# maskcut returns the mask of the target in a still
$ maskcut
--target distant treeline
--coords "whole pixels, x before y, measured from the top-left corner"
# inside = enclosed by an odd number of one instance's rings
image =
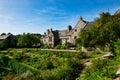
[[[5,39],[0,40],[0,49],[5,49],[14,47],[12,48],[23,48],[28,47],[26,48],[31,48],[36,47],[34,48],[40,47],[41,43],[40,45],[40,39],[41,35],[39,34],[34,34],[28,33],[26,34],[25,33],[17,35],[13,36],[12,34],[12,37],[9,37]],[[3,37],[8,35],[4,33],[5,34],[2,33],[1,35],[5,35],[1,37]],[[11,42],[15,44],[13,45],[11,45]],[[13,40],[13,38],[14,38],[14,39]]]
[[[34,34],[26,33],[28,34],[23,33],[22,35],[16,35],[16,47],[30,47],[28,48],[33,47],[40,47],[41,43],[40,45],[40,39],[41,35],[39,34]]]

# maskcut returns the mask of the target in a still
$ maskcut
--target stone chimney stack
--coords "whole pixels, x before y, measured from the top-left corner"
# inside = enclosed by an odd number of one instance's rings
[[[49,29],[47,29],[47,34],[49,34]]]
[[[53,31],[51,27],[51,33]]]
[[[105,13],[103,12],[102,11],[99,15],[101,16],[99,17],[103,17]]]
[[[46,32],[44,32],[44,35],[46,35]]]
[[[68,31],[71,31],[72,30],[72,26],[70,25],[68,25]]]
[[[82,16],[80,16],[80,20],[83,20]]]

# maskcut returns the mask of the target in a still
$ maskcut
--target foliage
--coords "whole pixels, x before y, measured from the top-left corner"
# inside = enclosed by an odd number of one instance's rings
[[[40,47],[40,35],[27,33],[28,34],[23,33],[22,35],[18,35],[16,36],[17,40],[17,47]]]
[[[0,41],[0,49],[5,49],[9,47],[10,45],[8,40],[2,40],[4,41]]]
[[[3,79],[11,79],[11,78],[15,80],[66,80],[74,80],[77,76],[78,78],[79,74],[82,70],[82,64],[80,62],[80,58],[78,57],[79,53],[71,52],[67,52],[45,51],[34,50],[25,48],[26,49],[16,49],[18,50],[11,49],[10,48],[9,53],[5,54],[3,52],[3,56],[7,56],[11,58],[8,60],[5,58],[8,61],[6,65],[1,65],[4,64],[3,59],[2,57],[0,61],[0,69],[2,69],[0,78]],[[31,57],[27,57],[24,55],[29,54],[30,56]],[[12,55],[8,54],[11,53],[12,53]],[[6,69],[9,69],[9,70],[6,71]],[[4,67],[5,69],[3,69]]]
[[[11,62],[10,60],[8,65],[11,69],[12,67],[13,72],[18,74],[22,74],[30,70],[33,74],[37,74],[39,72],[37,70],[32,67],[22,63],[18,63],[17,61],[11,60]]]
[[[9,59],[10,61],[9,57],[5,56],[4,54],[0,54],[0,65],[3,66],[7,66],[8,64]]]
[[[18,52],[16,52],[13,56],[16,61],[20,61],[22,58],[22,53]]]
[[[48,80],[62,80],[60,79],[67,80],[73,80],[77,77],[79,76],[78,72],[79,74],[82,68],[81,64],[78,62],[75,61],[77,60],[71,59],[69,61],[68,59],[67,65],[62,65],[57,68],[50,71],[47,70],[47,72],[46,70],[44,74],[44,71],[41,75],[43,79]]]
[[[95,47],[108,45],[108,46],[112,47],[111,50],[113,47],[111,42],[116,41],[120,38],[120,32],[119,34],[120,28],[120,15],[112,15],[112,16],[108,13],[104,13],[101,17],[95,20],[92,26],[91,28],[90,26],[90,28],[86,30],[82,29],[79,34],[79,39],[77,40],[77,44],[78,43],[83,46],[88,47]]]
[[[48,44],[44,44],[43,47],[44,49],[48,49],[49,48]]]
[[[82,75],[76,80],[113,80],[113,79],[115,76],[116,70],[118,63],[117,64],[113,61],[115,60],[105,59],[102,60],[98,59],[97,61],[97,59],[93,61],[91,66],[88,67],[83,70]]]
[[[61,44],[59,44],[54,48],[59,49],[68,49],[69,48],[69,44],[67,43],[63,44],[64,45]]]
[[[120,54],[120,39],[115,42],[114,43],[115,49],[115,53],[118,53],[115,55],[119,56]]]
[[[120,40],[116,40],[118,41],[114,42],[116,56],[114,58],[110,59],[93,59],[92,63],[93,64],[85,68],[82,72],[81,76],[78,78],[76,79],[79,80],[112,80],[117,76],[115,75],[119,67],[120,55]],[[90,56],[95,58],[100,55],[102,56],[102,54],[101,54],[94,53]],[[104,52],[103,54],[105,54]]]
[[[1,33],[1,35],[6,35],[6,33]]]
[[[0,79],[2,80],[2,77],[8,74],[9,71],[10,73],[10,70],[6,69],[6,66],[8,66],[8,63],[10,59],[5,55],[4,54],[0,54]]]

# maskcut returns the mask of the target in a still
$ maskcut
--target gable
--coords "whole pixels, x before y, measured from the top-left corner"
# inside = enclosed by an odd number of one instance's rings
[[[115,13],[114,15],[120,14],[120,9],[118,9]]]
[[[91,27],[93,23],[94,22],[89,22],[85,25],[84,30],[85,30]]]

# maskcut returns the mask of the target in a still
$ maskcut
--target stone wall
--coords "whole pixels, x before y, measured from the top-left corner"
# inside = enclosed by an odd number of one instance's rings
[[[49,46],[49,47],[53,47],[52,48],[57,45],[60,41],[60,39],[62,44],[63,44],[67,43],[66,42],[71,44],[74,45],[75,45],[75,39],[77,39],[79,35],[78,35],[81,29],[85,27],[87,23],[87,22],[82,19],[82,18],[81,16],[78,22],[74,28],[72,30],[72,26],[70,26],[69,24],[68,29],[64,30],[57,30],[55,31],[59,34],[55,34],[52,32],[56,32],[51,29],[50,31],[49,28],[42,39],[41,37],[41,39],[44,45],[45,44],[47,43]],[[52,38],[52,40],[49,39]]]

